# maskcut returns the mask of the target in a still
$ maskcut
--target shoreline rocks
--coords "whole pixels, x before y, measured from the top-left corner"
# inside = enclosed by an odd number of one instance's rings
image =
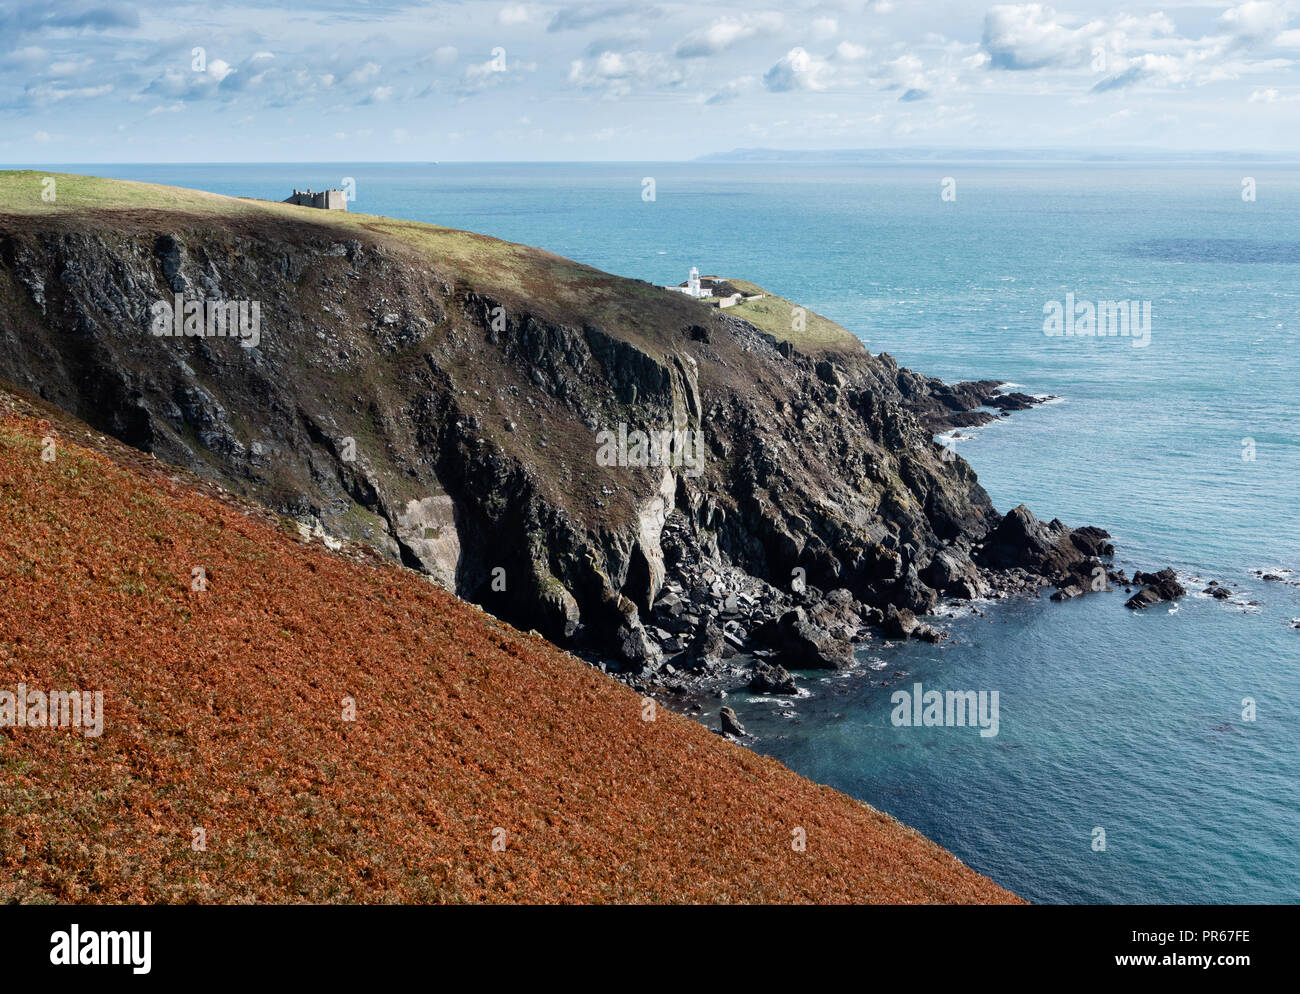
[[[518,280],[503,281],[476,265],[483,239],[452,240],[437,259],[377,231],[343,244],[331,226],[194,218],[177,231],[145,212],[94,230],[48,215],[5,231],[11,245],[0,266],[21,298],[59,286],[59,307],[0,308],[0,374],[127,442],[344,539],[365,542],[522,630],[533,629],[634,685],[679,688],[725,679],[787,689],[801,671],[837,671],[854,665],[854,647],[887,637],[942,641],[945,633],[925,621],[945,601],[1036,594],[1054,584],[1063,600],[1107,587],[1105,560],[1114,551],[1104,530],[1039,521],[1022,505],[1000,515],[965,459],[935,441],[935,432],[983,424],[1042,402],[992,379],[949,384],[902,367],[887,353],[872,354],[848,331],[834,347],[796,345],[729,313],[513,245]],[[213,298],[257,299],[282,333],[235,353],[189,337],[165,349],[140,347],[148,303],[178,285],[197,287]],[[628,440],[669,437],[666,463]],[[591,305],[591,280],[599,278],[600,306]]]
[[[1167,567],[1155,573],[1134,572],[1133,585],[1146,585],[1124,603],[1126,608],[1137,610],[1144,609],[1159,603],[1173,601],[1186,595],[1187,591],[1181,584],[1172,568]]]
[[[1072,529],[1057,520],[1042,523],[1023,504],[1000,518],[980,542],[961,541],[919,551],[915,543],[881,541],[857,589],[842,585],[826,591],[807,583],[784,590],[728,562],[699,541],[699,534],[681,514],[670,515],[663,528],[665,579],[639,633],[628,634],[640,663],[612,662],[609,671],[639,687],[648,686],[679,694],[740,685],[755,694],[790,695],[798,693],[800,674],[844,670],[854,666],[856,650],[880,640],[942,642],[948,633],[922,619],[938,610],[941,602],[967,602],[984,597],[1037,596],[1044,587],[1056,587],[1051,600],[1063,601],[1130,582],[1124,573],[1102,562],[1115,554],[1108,532],[1091,526]],[[1148,575],[1155,587],[1144,599],[1175,593],[1166,573]],[[1133,582],[1147,583],[1148,574],[1138,573]]]
[[[755,693],[787,696],[797,693],[798,687],[794,677],[782,666],[758,658],[753,665],[753,674],[748,685],[749,689]]]
[[[719,717],[721,734],[738,738],[746,735],[745,730],[734,710],[728,706],[723,706],[720,710]]]

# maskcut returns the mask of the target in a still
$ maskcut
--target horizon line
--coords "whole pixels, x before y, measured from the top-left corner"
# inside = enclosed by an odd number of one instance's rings
[[[1009,154],[1004,159],[987,153],[1005,150],[932,150],[943,155],[873,159],[817,158],[823,154],[858,150],[754,150],[779,153],[763,158],[729,158],[733,153],[714,153],[691,159],[382,159],[331,158],[327,159],[131,160],[37,160],[0,162],[0,172],[60,166],[92,167],[99,166],[257,166],[310,165],[506,165],[529,166],[582,165],[600,166],[635,165],[759,166],[766,165],[872,165],[932,164],[945,161],[968,161],[984,164],[1011,163],[1024,165],[1070,163],[1099,166],[1144,163],[1183,164],[1250,161],[1258,163],[1300,164],[1300,152],[1154,152],[1146,155],[1093,152],[1083,155],[1070,155],[1031,157],[1024,154]],[[972,152],[986,153],[969,159]]]

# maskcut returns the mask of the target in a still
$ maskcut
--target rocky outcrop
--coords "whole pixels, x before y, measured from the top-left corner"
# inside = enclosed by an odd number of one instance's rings
[[[1113,552],[1103,531],[1040,522],[1023,506],[1001,517],[968,464],[932,439],[941,427],[974,424],[1035,401],[987,381],[947,385],[861,349],[814,356],[716,308],[532,250],[463,233],[440,232],[430,249],[427,228],[395,222],[367,227],[245,211],[233,217],[140,208],[0,218],[0,377],[58,404],[100,429],[340,539],[366,542],[506,619],[642,679],[718,670],[738,651],[770,654],[759,682],[785,688],[789,670],[844,668],[875,625],[892,637],[940,638],[941,633],[918,619],[947,598],[966,599],[1058,581],[1091,589],[1098,558]],[[178,293],[214,300],[257,300],[263,317],[259,342],[151,335],[151,306]]]
[[[1088,528],[1074,530],[1055,519],[1044,525],[1023,504],[1011,510],[981,543],[977,558],[983,566],[999,570],[1019,568],[1052,580],[1062,579],[1073,575],[1077,566],[1101,554],[1113,555],[1113,547],[1104,542],[1110,537],[1100,529]]]
[[[1125,607],[1132,609],[1143,609],[1159,603],[1173,601],[1186,595],[1187,591],[1181,584],[1172,568],[1167,567],[1156,573],[1135,572],[1132,582],[1136,585],[1146,585],[1125,603]]]
[[[751,691],[762,694],[790,695],[796,693],[798,688],[794,677],[783,667],[760,659],[755,661],[753,673],[748,686]]]
[[[724,705],[720,710],[719,719],[721,733],[728,736],[741,737],[745,736],[745,729],[733,708]]]
[[[782,665],[791,669],[845,669],[853,664],[853,644],[847,640],[836,637],[825,629],[809,621],[803,608],[795,608],[781,617],[777,623],[774,642],[779,652],[778,658]]]
[[[393,515],[391,523],[393,534],[405,554],[447,589],[454,589],[460,558],[460,541],[455,525],[453,501],[446,495],[436,495],[420,499],[413,499]]]
[[[1003,393],[1001,381],[990,380],[972,381],[950,384],[900,368],[895,365],[897,386],[907,407],[932,431],[984,425],[1013,411],[1022,411],[1055,397],[1036,397],[1017,392]],[[888,356],[881,356],[886,360],[893,362]]]

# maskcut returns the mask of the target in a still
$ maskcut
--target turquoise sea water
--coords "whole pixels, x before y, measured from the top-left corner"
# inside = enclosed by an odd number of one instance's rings
[[[906,365],[948,379],[996,378],[1063,399],[977,431],[958,445],[1002,511],[1023,501],[1042,516],[1101,526],[1113,533],[1123,569],[1175,566],[1193,592],[1212,579],[1241,585],[1237,604],[1198,595],[1142,614],[1124,610],[1120,592],[1067,603],[1003,602],[951,620],[951,643],[870,649],[852,675],[807,679],[810,696],[785,701],[730,695],[758,749],[901,818],[1015,892],[1039,902],[1300,902],[1300,629],[1300,587],[1260,580],[1252,570],[1300,570],[1297,310],[1300,306],[1300,169],[1267,166],[953,165],[241,165],[54,167],[281,200],[293,186],[320,188],[355,178],[358,210],[456,226],[536,245],[622,275],[662,282],[684,280],[688,268],[747,278],[833,318]],[[971,728],[894,728],[889,695],[918,681],[928,689],[999,691],[999,735],[983,739]],[[1048,338],[1042,332],[1044,303],[1077,300],[1150,300],[1151,345],[1135,349],[1129,339]],[[944,176],[956,179],[956,202],[939,197]],[[1256,179],[1257,201],[1242,201],[1244,176]],[[1243,698],[1256,701],[1256,721],[1243,721]],[[1106,851],[1093,851],[1096,828],[1106,830]],[[641,197],[646,176],[655,179],[655,200]]]

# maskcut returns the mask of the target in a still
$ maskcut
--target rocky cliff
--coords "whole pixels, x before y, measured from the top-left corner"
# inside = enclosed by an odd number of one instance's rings
[[[142,450],[195,471],[329,535],[364,541],[509,621],[638,672],[708,671],[736,648],[763,647],[774,668],[845,665],[853,642],[877,625],[893,636],[939,637],[917,619],[945,597],[968,598],[1055,580],[1080,592],[1105,586],[1106,533],[1041,524],[1024,508],[1004,520],[965,461],[933,440],[936,429],[979,422],[1031,402],[988,381],[947,386],[870,353],[852,336],[804,338],[800,319],[754,322],[691,299],[522,246],[426,225],[87,178],[61,177],[58,203],[41,202],[39,176],[17,172],[0,186],[0,376]],[[157,335],[160,302],[257,302],[255,336]]]

